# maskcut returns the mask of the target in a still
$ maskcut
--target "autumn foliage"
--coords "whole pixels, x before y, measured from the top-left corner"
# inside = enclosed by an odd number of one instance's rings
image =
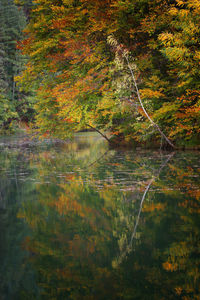
[[[123,58],[116,54],[116,50],[108,41],[109,37],[117,40],[120,47],[127,49],[130,60],[144,105],[150,116],[176,145],[197,145],[200,135],[200,104],[199,83],[200,73],[199,69],[200,55],[199,41],[200,21],[200,1],[188,0],[163,1],[157,0],[128,0],[124,1],[114,0],[35,0],[28,25],[25,31],[25,38],[18,46],[30,58],[26,69],[17,79],[22,89],[34,89],[37,93],[37,102],[35,108],[37,112],[37,124],[42,134],[48,134],[65,137],[77,130],[86,128],[88,124],[101,130],[106,130],[126,141],[134,140],[138,142],[161,141],[158,133],[145,117],[137,98],[129,69]]]

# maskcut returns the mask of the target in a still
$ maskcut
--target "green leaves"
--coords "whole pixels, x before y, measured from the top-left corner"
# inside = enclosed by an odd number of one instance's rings
[[[147,128],[151,131],[150,126],[144,122],[144,115],[136,96],[130,69],[124,59],[128,54],[130,67],[135,72],[136,80],[143,101],[151,117],[156,119],[157,124],[166,135],[170,135],[176,141],[187,139],[189,134],[198,137],[198,118],[186,109],[183,116],[184,128],[190,128],[186,133],[185,129],[180,134],[180,120],[176,117],[180,109],[180,98],[185,96],[188,91],[196,93],[199,85],[199,61],[200,57],[199,42],[199,6],[197,2],[185,1],[176,1],[172,4],[167,1],[148,0],[140,1],[99,1],[83,0],[78,2],[70,1],[59,3],[52,0],[44,1],[37,0],[32,10],[30,22],[26,30],[27,38],[21,44],[24,53],[29,55],[29,62],[25,71],[17,78],[25,87],[26,91],[32,88],[32,81],[37,92],[37,126],[44,129],[50,127],[49,133],[64,136],[89,124],[98,128],[109,130],[114,134],[118,133],[125,139],[143,141],[146,137]],[[188,98],[192,110],[195,104],[195,112],[199,105],[195,99],[193,104]],[[150,138],[158,142],[158,135],[153,131]],[[190,127],[189,123],[193,123],[195,130]],[[56,130],[62,126],[63,130]]]

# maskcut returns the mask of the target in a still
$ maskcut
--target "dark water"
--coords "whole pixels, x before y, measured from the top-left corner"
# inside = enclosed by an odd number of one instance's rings
[[[154,151],[133,151],[109,150],[106,142],[92,133],[81,135],[71,142],[61,143],[48,141],[42,142],[29,142],[20,138],[0,139],[0,300],[31,299],[109,299],[200,299],[200,275],[199,271],[200,259],[200,194],[199,186],[200,153],[196,152],[162,153]]]

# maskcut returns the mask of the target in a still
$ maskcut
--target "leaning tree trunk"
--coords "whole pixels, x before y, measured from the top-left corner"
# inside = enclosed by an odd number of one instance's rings
[[[128,67],[131,73],[132,78],[133,80],[137,95],[138,99],[144,113],[148,119],[152,124],[159,132],[161,135],[167,142],[172,148],[176,148],[175,147],[173,144],[167,137],[160,128],[151,118],[147,112],[142,102],[139,91],[135,77],[133,71],[129,62],[128,55],[124,55],[125,58],[127,62]]]

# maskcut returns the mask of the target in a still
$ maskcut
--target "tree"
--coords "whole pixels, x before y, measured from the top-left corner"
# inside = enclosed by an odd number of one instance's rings
[[[25,60],[25,57],[22,56],[20,52],[16,47],[17,43],[22,37],[22,31],[26,24],[26,18],[22,9],[20,9],[15,5],[14,0],[2,0],[0,4],[0,19],[1,23],[0,36],[0,42],[1,46],[0,55],[0,123],[1,129],[9,129],[12,125],[13,120],[21,120],[25,119],[28,114],[31,119],[30,113],[32,113],[30,106],[25,99],[22,99],[22,95],[19,90],[16,86],[15,77],[22,71]]]
[[[119,137],[123,140],[133,140],[140,142],[155,140],[159,142],[160,134],[172,145],[169,138],[178,144],[197,141],[199,137],[199,95],[197,89],[199,81],[198,65],[199,39],[199,7],[197,2],[193,3],[189,0],[183,3],[177,0],[172,2],[156,0],[133,1],[127,0],[122,2],[117,0],[92,1],[88,0],[76,1],[43,1],[37,0],[32,11],[29,24],[26,29],[27,37],[21,44],[24,53],[30,57],[27,68],[22,75],[18,78],[19,82],[27,88],[34,79],[38,93],[38,100],[36,106],[37,114],[37,123],[43,134],[57,134],[64,137],[76,130],[84,128],[88,125],[98,129],[108,130],[114,135]],[[108,45],[107,40],[111,33],[118,42],[121,49],[126,49],[129,53],[129,64],[123,64],[115,55],[116,51]],[[132,65],[134,69],[135,83],[133,82]],[[145,111],[148,112],[149,120],[145,119]],[[141,101],[138,102],[138,97],[137,88],[139,92]],[[190,30],[186,29],[189,22]]]

